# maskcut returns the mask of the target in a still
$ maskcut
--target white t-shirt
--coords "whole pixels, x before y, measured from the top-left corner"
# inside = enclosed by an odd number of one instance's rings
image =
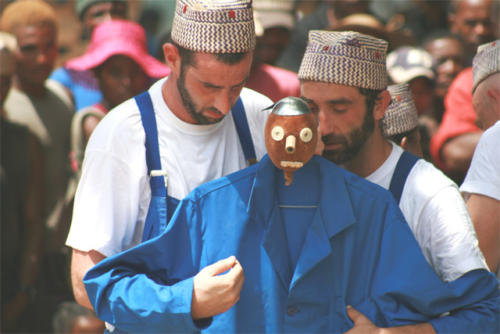
[[[498,121],[483,133],[473,155],[472,161],[464,181],[459,189],[467,199],[472,194],[478,194],[487,196],[500,201],[500,121]],[[497,272],[497,276],[500,280],[500,267]]]
[[[451,281],[474,269],[488,269],[482,254],[479,249],[476,234],[464,202],[456,185],[440,171],[431,164],[420,158],[411,170],[404,186],[399,205],[427,260],[443,281]],[[393,149],[387,160],[373,173],[369,175],[366,179],[388,189],[399,158],[403,152],[402,148],[393,143]]]
[[[500,121],[498,121],[484,132],[474,152],[471,164],[464,181],[460,188],[463,193],[474,193],[484,195],[500,201]]]
[[[144,224],[151,197],[151,193],[145,155],[145,136],[139,111],[134,99],[130,99],[112,110],[99,124],[91,136],[85,152],[82,175],[76,194],[72,223],[66,243],[70,247],[83,251],[95,250],[106,256],[110,256],[141,243]],[[228,114],[220,123],[208,125],[195,125],[183,122],[170,111],[163,99],[161,89],[166,78],[154,84],[149,90],[156,116],[162,169],[166,170],[168,179],[168,195],[180,199],[184,198],[190,191],[201,184],[247,167],[232,116]],[[271,100],[257,92],[244,88],[240,94],[245,110],[256,154],[259,160],[266,152],[264,137],[264,128],[268,113],[262,110],[273,104]]]

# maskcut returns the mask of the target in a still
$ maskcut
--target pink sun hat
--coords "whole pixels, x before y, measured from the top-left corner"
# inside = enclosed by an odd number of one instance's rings
[[[158,78],[163,77],[169,74],[170,70],[167,66],[148,54],[145,31],[140,25],[132,21],[120,20],[110,20],[99,24],[94,30],[92,34],[91,41],[86,51],[82,56],[72,59],[66,63],[66,68],[79,71],[89,70],[99,66],[112,56],[117,55],[124,55],[129,57],[139,64],[146,74],[152,78]]]

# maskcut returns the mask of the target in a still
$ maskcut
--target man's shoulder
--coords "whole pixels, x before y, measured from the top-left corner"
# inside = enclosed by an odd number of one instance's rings
[[[431,163],[423,159],[419,159],[410,172],[407,179],[407,184],[410,185],[410,195],[413,196],[423,195],[428,196],[432,196],[443,188],[449,187],[453,187],[457,188],[456,184],[440,170]]]
[[[140,113],[134,98],[132,98],[123,102],[112,109],[107,113],[103,120],[107,120],[107,122],[114,123],[118,126],[126,126],[129,122],[131,118],[135,121],[140,118]]]
[[[482,141],[487,143],[488,144],[495,143],[499,143],[500,141],[500,120],[493,125],[484,132],[481,137],[480,142]],[[497,146],[497,150],[500,147],[500,146]]]
[[[258,163],[251,166],[203,184],[194,189],[186,198],[187,199],[193,201],[199,201],[203,199],[209,199],[213,198],[219,201],[222,195],[225,199],[229,199],[224,196],[231,193],[243,195],[245,193],[249,193],[250,188],[255,178],[258,167]]]
[[[141,131],[142,127],[142,123],[139,111],[134,99],[130,99],[115,107],[106,114],[98,124],[91,137],[86,149],[89,150],[97,149],[102,145],[108,146],[123,145],[127,142],[127,145],[134,143],[138,145],[144,142],[145,132]]]
[[[386,189],[355,174],[325,159],[321,159],[321,163],[325,166],[329,173],[338,173],[344,181],[347,189],[353,200],[357,200],[361,198],[368,200],[376,201],[380,200],[392,202],[392,196]],[[354,206],[358,204],[353,201]]]

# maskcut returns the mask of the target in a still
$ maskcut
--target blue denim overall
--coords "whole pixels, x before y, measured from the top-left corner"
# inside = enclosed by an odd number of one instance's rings
[[[146,134],[146,159],[148,171],[148,175],[150,175],[151,199],[145,223],[142,241],[148,240],[160,234],[166,227],[180,200],[167,195],[167,177],[166,172],[162,170],[159,149],[157,128],[153,105],[149,94],[147,91],[135,97],[136,102],[140,111],[142,123]],[[246,161],[250,164],[256,162],[256,156],[245,112],[241,98],[239,98],[232,110],[233,117],[238,135],[244,154]]]
[[[392,194],[398,204],[399,205],[403,189],[407,178],[411,170],[415,164],[420,158],[406,151],[404,151],[400,157],[397,164],[393,175],[390,183],[389,190]]]

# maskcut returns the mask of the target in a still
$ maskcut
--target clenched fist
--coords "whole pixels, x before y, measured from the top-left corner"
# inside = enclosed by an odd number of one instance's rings
[[[234,256],[230,256],[204,268],[194,277],[193,284],[193,292],[191,310],[192,318],[195,320],[211,317],[229,310],[239,299],[241,290],[244,280],[243,268]]]

